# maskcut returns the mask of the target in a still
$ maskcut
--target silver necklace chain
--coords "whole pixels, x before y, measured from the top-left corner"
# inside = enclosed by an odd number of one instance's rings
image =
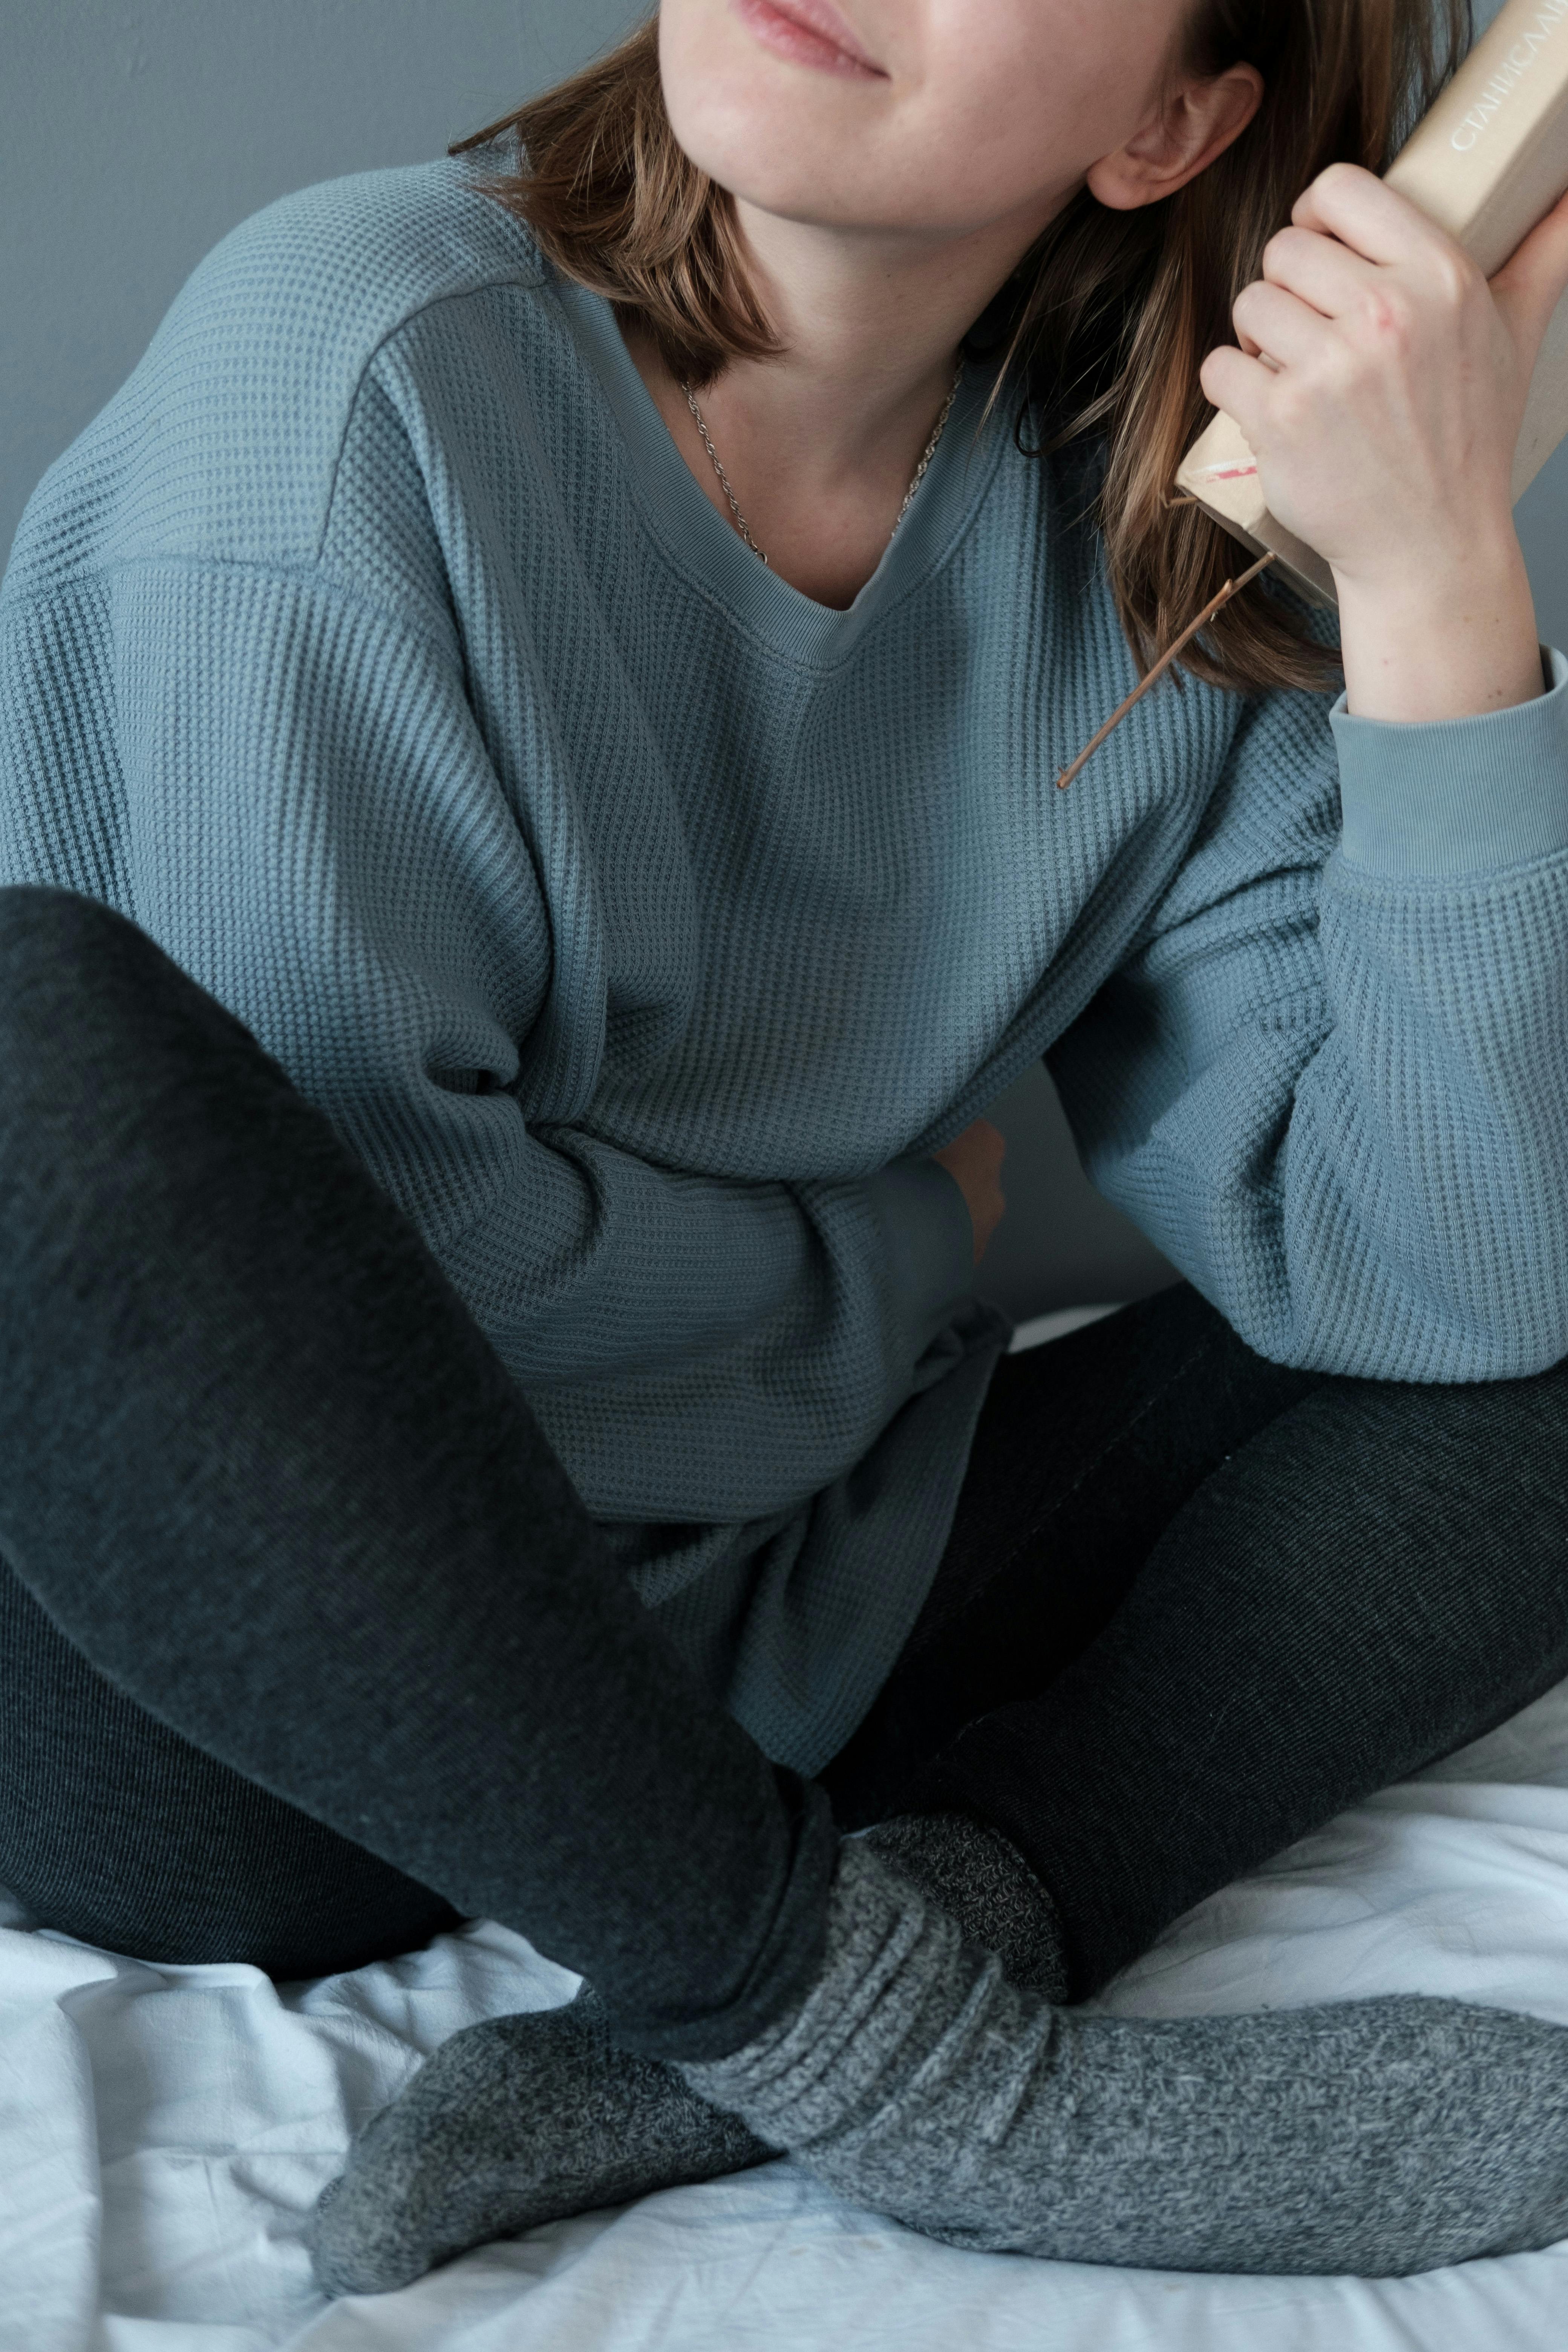
[[[769,563],[766,554],[757,543],[739,505],[732,485],[716,449],[689,381],[682,380],[680,386],[698,431],[728,503],[739,536],[765,566]],[[961,360],[930,437],[920,458],[889,534],[889,541],[898,531],[931,463],[955,401],[962,379],[963,363]]]

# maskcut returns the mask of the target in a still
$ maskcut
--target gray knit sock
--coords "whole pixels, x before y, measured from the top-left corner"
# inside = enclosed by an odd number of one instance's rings
[[[312,2225],[316,2275],[328,2293],[374,2293],[401,2285],[471,2245],[518,2233],[552,2219],[752,2166],[778,2153],[730,2114],[706,2105],[670,2067],[627,2054],[613,2045],[597,1999],[586,1991],[567,2008],[489,2021],[453,2036],[355,2139],[343,2177],[325,2192]],[[1017,1979],[1055,1989],[1061,1980],[1057,1915],[1050,1897],[1002,1834],[955,1813],[905,1817],[866,1832],[862,1841],[895,1856],[901,1873],[959,1918],[969,1939],[997,1951]]]
[[[1568,2033],[1528,2016],[1408,1996],[1240,2017],[1173,2021],[1115,2021],[1059,2011],[1018,1988],[862,1840],[840,1850],[824,1971],[802,2008],[730,2058],[679,2069],[694,2090],[734,2112],[846,2196],[957,2245],[1069,2260],[1186,2270],[1402,2274],[1489,2253],[1536,2249],[1568,2232]]]
[[[1068,1979],[1060,1920],[1053,1898],[1008,1839],[997,1830],[961,1813],[951,1811],[894,1817],[860,1834],[859,1840],[883,1854],[934,1904],[956,1921],[968,1941],[995,1954],[1005,1976],[1016,1986],[1039,1991],[1054,2002],[1067,2000]]]
[[[762,2161],[773,2155],[736,2117],[711,2108],[665,2065],[624,2053],[612,2043],[598,1998],[586,1990],[567,2007],[489,2020],[455,2034],[421,2068],[403,2094],[368,2123],[353,2143],[345,2174],[324,2191],[311,2221],[311,2252],[318,2282],[329,2294],[381,2293],[402,2286],[469,2247],[545,2222]]]

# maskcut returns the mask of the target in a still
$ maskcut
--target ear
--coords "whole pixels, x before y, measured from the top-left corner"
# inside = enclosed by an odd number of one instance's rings
[[[1098,201],[1110,209],[1134,209],[1168,196],[1198,175],[1245,131],[1259,106],[1265,89],[1261,74],[1251,64],[1237,64],[1216,77],[1179,82],[1123,146],[1092,164],[1086,177],[1089,189]]]

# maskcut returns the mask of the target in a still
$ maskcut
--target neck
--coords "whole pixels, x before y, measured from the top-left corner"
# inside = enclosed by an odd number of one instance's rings
[[[920,239],[824,229],[763,214],[741,201],[737,213],[749,270],[783,348],[773,360],[734,362],[700,395],[703,414],[753,537],[776,572],[816,600],[842,608],[851,601],[880,560],[910,481],[952,383],[963,336],[1045,225],[1044,219],[1010,220],[960,237]],[[627,343],[695,480],[727,520],[729,506],[690,418],[681,389],[668,378],[647,338],[633,333]]]
[[[725,376],[733,394],[810,446],[817,469],[829,476],[848,474],[874,462],[899,422],[914,423],[946,391],[963,337],[1032,240],[1033,229],[938,241],[830,231],[763,214],[742,201],[736,210],[749,268],[784,349],[772,362],[737,362]]]

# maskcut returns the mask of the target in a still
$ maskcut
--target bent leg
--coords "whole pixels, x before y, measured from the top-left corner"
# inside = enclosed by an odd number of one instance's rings
[[[1281,1412],[1320,1386],[1324,1376],[1277,1366],[1258,1356],[1192,1286],[1182,1283],[1042,1348],[1001,1361],[980,1417],[952,1529],[931,1592],[900,1656],[862,1725],[822,1775],[842,1824],[858,1828],[898,1811],[924,1766],[967,1724],[1011,1701],[1037,1698],[1111,1621],[1167,1527],[1206,1478]]]
[[[1059,2139],[1058,2031],[1044,2003],[998,1990],[997,1973],[883,1863],[837,1847],[826,1816],[702,1697],[595,1543],[590,1527],[501,1368],[412,1233],[242,1031],[126,924],[59,894],[0,894],[0,1546],[43,1609],[97,1671],[196,1748],[468,1910],[508,1917],[600,1984],[623,2041],[715,2070],[695,2085],[795,2145],[833,2182],[949,2235],[1034,2203],[1067,2163],[1092,2223],[1100,2147]],[[1476,2199],[1446,2146],[1438,2216],[1399,2179],[1376,2259],[1538,2241],[1562,2219],[1563,2152],[1528,2120],[1529,2162]],[[1169,2070],[1140,2063],[1131,2102],[1119,2051],[1155,2045],[1125,2029],[1070,2068],[1070,2110],[1100,2105],[1115,2161],[1126,2115],[1161,2159],[1135,2183],[1142,2201],[1193,2147],[1192,2048]],[[1550,2047],[1515,2020],[1466,2105],[1544,2077],[1552,2114],[1566,2114]],[[1005,2108],[1026,2126],[953,2203],[963,2158]],[[1394,2123],[1440,2129],[1427,2061]],[[1307,2107],[1320,2120],[1349,2078],[1332,2052]],[[1391,2174],[1374,2166],[1367,2189],[1329,2206],[1330,2237]],[[1274,2117],[1244,2117],[1242,2156]]]
[[[46,1614],[100,1676],[197,1749],[468,1914],[496,1916],[595,1981],[624,2040],[677,2055],[722,2053],[798,1995],[817,1967],[835,1840],[821,1797],[774,1769],[696,1684],[616,1570],[504,1370],[414,1231],[245,1031],[128,922],[64,892],[0,892],[0,1549]]]
[[[1173,1519],[1103,1630],[1040,1696],[1003,1705],[963,1729],[903,1798],[907,1805],[952,1806],[1002,1830],[1050,1890],[1062,1918],[1072,1996],[1085,1998],[1194,1903],[1365,1796],[1478,1737],[1568,1672],[1568,1366],[1534,1380],[1463,1388],[1415,1388],[1330,1380],[1288,1408],[1211,1475]]]
[[[459,1920],[451,1905],[365,1849],[195,1748],[96,1671],[0,1559],[0,1880],[41,1924],[133,1956],[192,1962],[244,1960],[281,1979],[333,1973],[419,1947]]]
[[[463,2245],[597,2202],[756,2159],[761,2146],[692,2103],[679,2074],[848,2193],[954,2241],[1074,2259],[1245,2269],[1399,2271],[1550,2240],[1568,2221],[1568,2037],[1535,2021],[1411,1998],[1263,2018],[1189,2020],[1175,2027],[1057,2016],[1036,1993],[979,1984],[980,1954],[939,1964],[909,1877],[984,1946],[1032,1922],[1002,1841],[951,1814],[892,1824],[846,1848],[821,2005],[714,2068],[640,2068],[604,2049],[572,2012],[475,2027],[436,2055],[405,2095],[368,2126],[317,2223],[316,2263],[325,2284],[362,2291],[401,2284]],[[921,1740],[992,1679],[1058,1670],[1117,1611],[1163,1528],[1229,1453],[1317,1382],[1260,1363],[1191,1292],[1176,1292],[1101,1328],[1096,1347],[1017,1366],[983,1424],[973,1475],[1023,1460],[1027,1480],[972,1492],[914,1651],[918,1669],[880,1724],[889,1746]],[[604,2119],[590,2139],[549,2129],[564,2095],[570,2114]],[[831,1986],[838,1964],[853,1989],[854,2038],[846,2039]],[[905,1892],[868,1893],[890,1861]],[[1044,1561],[1037,1546],[1047,1527],[1061,1548]],[[868,1745],[863,1790],[880,1763]]]

